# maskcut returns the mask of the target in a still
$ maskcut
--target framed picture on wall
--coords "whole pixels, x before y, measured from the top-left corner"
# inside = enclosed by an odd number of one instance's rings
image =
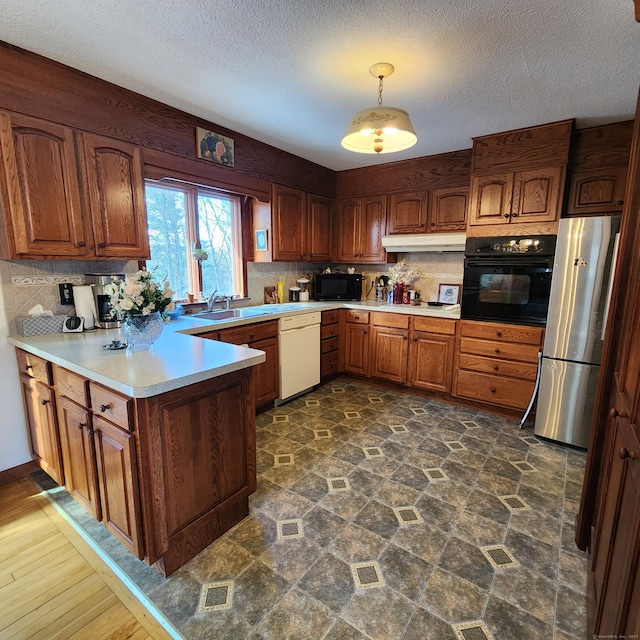
[[[268,237],[266,229],[255,230],[255,251],[268,251]]]
[[[458,304],[459,300],[460,290],[460,285],[450,284],[440,284],[439,289],[438,302],[445,304]]]

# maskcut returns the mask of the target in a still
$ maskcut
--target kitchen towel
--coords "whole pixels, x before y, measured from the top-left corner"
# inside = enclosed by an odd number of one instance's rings
[[[84,318],[84,330],[95,329],[95,323],[97,316],[97,312],[94,299],[92,286],[88,285],[74,285],[73,290],[76,316]]]

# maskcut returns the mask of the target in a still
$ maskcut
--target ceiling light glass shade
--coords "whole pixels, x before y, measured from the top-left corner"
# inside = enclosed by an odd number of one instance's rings
[[[347,150],[359,153],[378,154],[396,152],[411,148],[417,141],[417,136],[407,112],[398,108],[380,105],[359,111],[352,117],[341,142],[342,146]]]

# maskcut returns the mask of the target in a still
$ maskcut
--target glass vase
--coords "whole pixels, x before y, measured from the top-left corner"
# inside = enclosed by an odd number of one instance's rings
[[[154,342],[161,336],[164,326],[164,322],[160,312],[154,312],[147,315],[131,315],[126,317],[122,323],[123,332],[126,338],[127,344],[127,351],[131,352],[142,350],[153,350]]]
[[[402,304],[403,302],[404,285],[399,283],[395,283],[393,290],[393,304]]]

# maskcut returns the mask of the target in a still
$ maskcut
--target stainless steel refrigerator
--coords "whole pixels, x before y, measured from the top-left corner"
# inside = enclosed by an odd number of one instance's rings
[[[540,375],[534,432],[543,437],[584,448],[588,447],[595,395],[600,367],[602,347],[614,268],[620,222],[620,216],[603,216],[561,219],[559,225]]]

